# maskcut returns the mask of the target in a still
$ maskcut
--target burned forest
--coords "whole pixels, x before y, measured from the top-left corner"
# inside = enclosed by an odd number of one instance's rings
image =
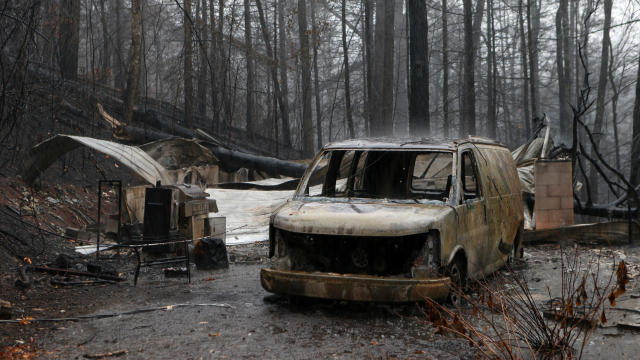
[[[284,359],[637,359],[640,313],[640,2],[627,0],[85,0],[0,0],[0,359]]]

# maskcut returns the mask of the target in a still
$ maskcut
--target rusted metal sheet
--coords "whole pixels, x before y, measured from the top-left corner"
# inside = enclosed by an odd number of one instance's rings
[[[436,149],[441,150],[454,150],[459,145],[467,143],[494,145],[502,145],[496,141],[486,138],[470,136],[467,138],[453,140],[432,138],[418,138],[414,139],[398,138],[384,138],[358,139],[354,139],[331,143],[326,145],[324,149],[351,149],[356,148],[365,149],[401,150],[424,149],[428,148],[432,150]]]
[[[130,169],[148,182],[154,185],[158,180],[165,184],[170,183],[170,179],[165,168],[144,151],[137,147],[125,145],[109,141],[86,137],[67,135],[57,135],[38,144],[33,147],[24,163],[22,176],[27,183],[31,183],[54,162],[66,153],[71,151],[81,146],[85,146],[92,149],[108,155]]]
[[[282,271],[270,269],[261,269],[261,281],[264,288],[271,292],[291,295],[330,299],[341,299],[355,301],[398,302],[423,301],[427,298],[438,300],[444,300],[448,296],[451,286],[450,278],[446,277],[431,279],[416,279],[381,277],[373,276],[325,273],[309,273],[297,271]]]
[[[416,284],[432,284],[456,263],[468,278],[479,278],[501,267],[520,245],[513,242],[518,241],[523,221],[521,188],[514,160],[506,147],[486,139],[472,138],[449,142],[425,140],[410,142],[398,140],[354,140],[328,145],[316,158],[303,177],[293,198],[274,212],[271,219],[271,255],[275,256],[274,268],[262,271],[263,286],[270,291],[318,297],[345,299],[374,300],[379,296],[387,301],[409,297],[397,295],[405,293]],[[418,184],[436,184],[448,176],[439,172],[447,167],[438,166],[438,178],[416,177],[413,167],[419,153],[434,159],[452,159],[446,187],[423,194],[412,190],[415,179],[419,179]],[[377,180],[399,187],[389,193],[408,191],[408,196],[384,194],[384,198],[365,192],[359,193],[353,184],[368,170],[376,176],[395,180]],[[316,168],[322,168],[324,184],[316,186],[311,182]],[[389,152],[393,161],[374,171],[372,166]],[[372,291],[368,275],[386,275],[374,277],[383,286]],[[330,269],[357,269],[357,276]],[[360,164],[360,158],[370,159],[365,152],[375,153],[374,160]],[[398,177],[397,171],[413,173]],[[423,177],[429,169],[429,165],[424,167]],[[334,252],[322,246],[336,247]],[[336,175],[344,178],[343,182],[337,181]],[[404,251],[396,250],[400,247],[408,247]],[[344,265],[351,260],[354,266]],[[394,165],[399,161],[406,161],[401,165]],[[332,160],[335,153],[339,160]],[[400,255],[407,259],[395,259]]]

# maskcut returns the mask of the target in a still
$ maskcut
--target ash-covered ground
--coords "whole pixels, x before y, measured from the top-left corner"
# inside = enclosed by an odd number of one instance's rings
[[[438,359],[475,358],[477,352],[458,336],[439,334],[436,328],[427,322],[421,306],[414,304],[393,305],[293,299],[268,294],[260,286],[259,269],[268,264],[266,243],[229,246],[230,270],[216,271],[193,271],[191,284],[184,278],[164,278],[160,269],[152,268],[144,272],[136,288],[130,281],[121,284],[67,288],[57,288],[43,281],[22,292],[16,304],[26,317],[43,318],[71,317],[82,314],[103,314],[122,313],[162,307],[166,309],[85,321],[0,325],[4,345],[32,342],[38,358],[53,359],[71,359],[94,355],[126,352],[124,358],[137,359],[278,358],[359,358]],[[616,326],[616,320],[628,323],[640,322],[640,314],[626,309],[640,309],[635,279],[640,261],[640,249],[628,246],[603,248],[595,245],[577,247],[584,259],[600,259],[603,263],[603,280],[612,271],[604,259],[625,259],[631,279],[626,292],[618,300],[617,307],[625,310],[607,310],[610,322],[597,328],[586,344],[584,358],[591,359],[609,358],[632,359],[638,350],[637,331]],[[542,303],[558,290],[561,268],[560,248],[555,244],[526,248],[524,261],[512,270],[502,270],[499,276],[523,274],[533,295]],[[113,264],[131,275],[131,264],[121,260]],[[5,290],[12,274],[5,274],[2,282]],[[564,251],[576,251],[570,244]]]

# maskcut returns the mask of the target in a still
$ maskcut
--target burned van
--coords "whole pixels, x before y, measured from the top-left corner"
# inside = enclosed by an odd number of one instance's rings
[[[477,279],[498,269],[514,257],[520,256],[523,215],[520,185],[515,165],[508,148],[491,140],[472,137],[463,140],[451,141],[354,140],[326,145],[316,157],[301,180],[293,197],[271,215],[269,238],[270,242],[269,255],[273,260],[273,267],[261,269],[261,284],[267,290],[275,293],[331,299],[390,302],[417,301],[425,298],[444,299],[449,295],[452,284],[464,285],[468,279]]]

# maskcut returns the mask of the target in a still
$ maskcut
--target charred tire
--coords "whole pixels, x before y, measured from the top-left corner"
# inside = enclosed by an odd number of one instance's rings
[[[452,263],[448,266],[447,270],[447,274],[450,278],[453,285],[448,297],[448,301],[453,305],[457,307],[463,306],[465,302],[463,294],[466,290],[467,281],[466,266],[464,257],[460,256],[456,256]]]

